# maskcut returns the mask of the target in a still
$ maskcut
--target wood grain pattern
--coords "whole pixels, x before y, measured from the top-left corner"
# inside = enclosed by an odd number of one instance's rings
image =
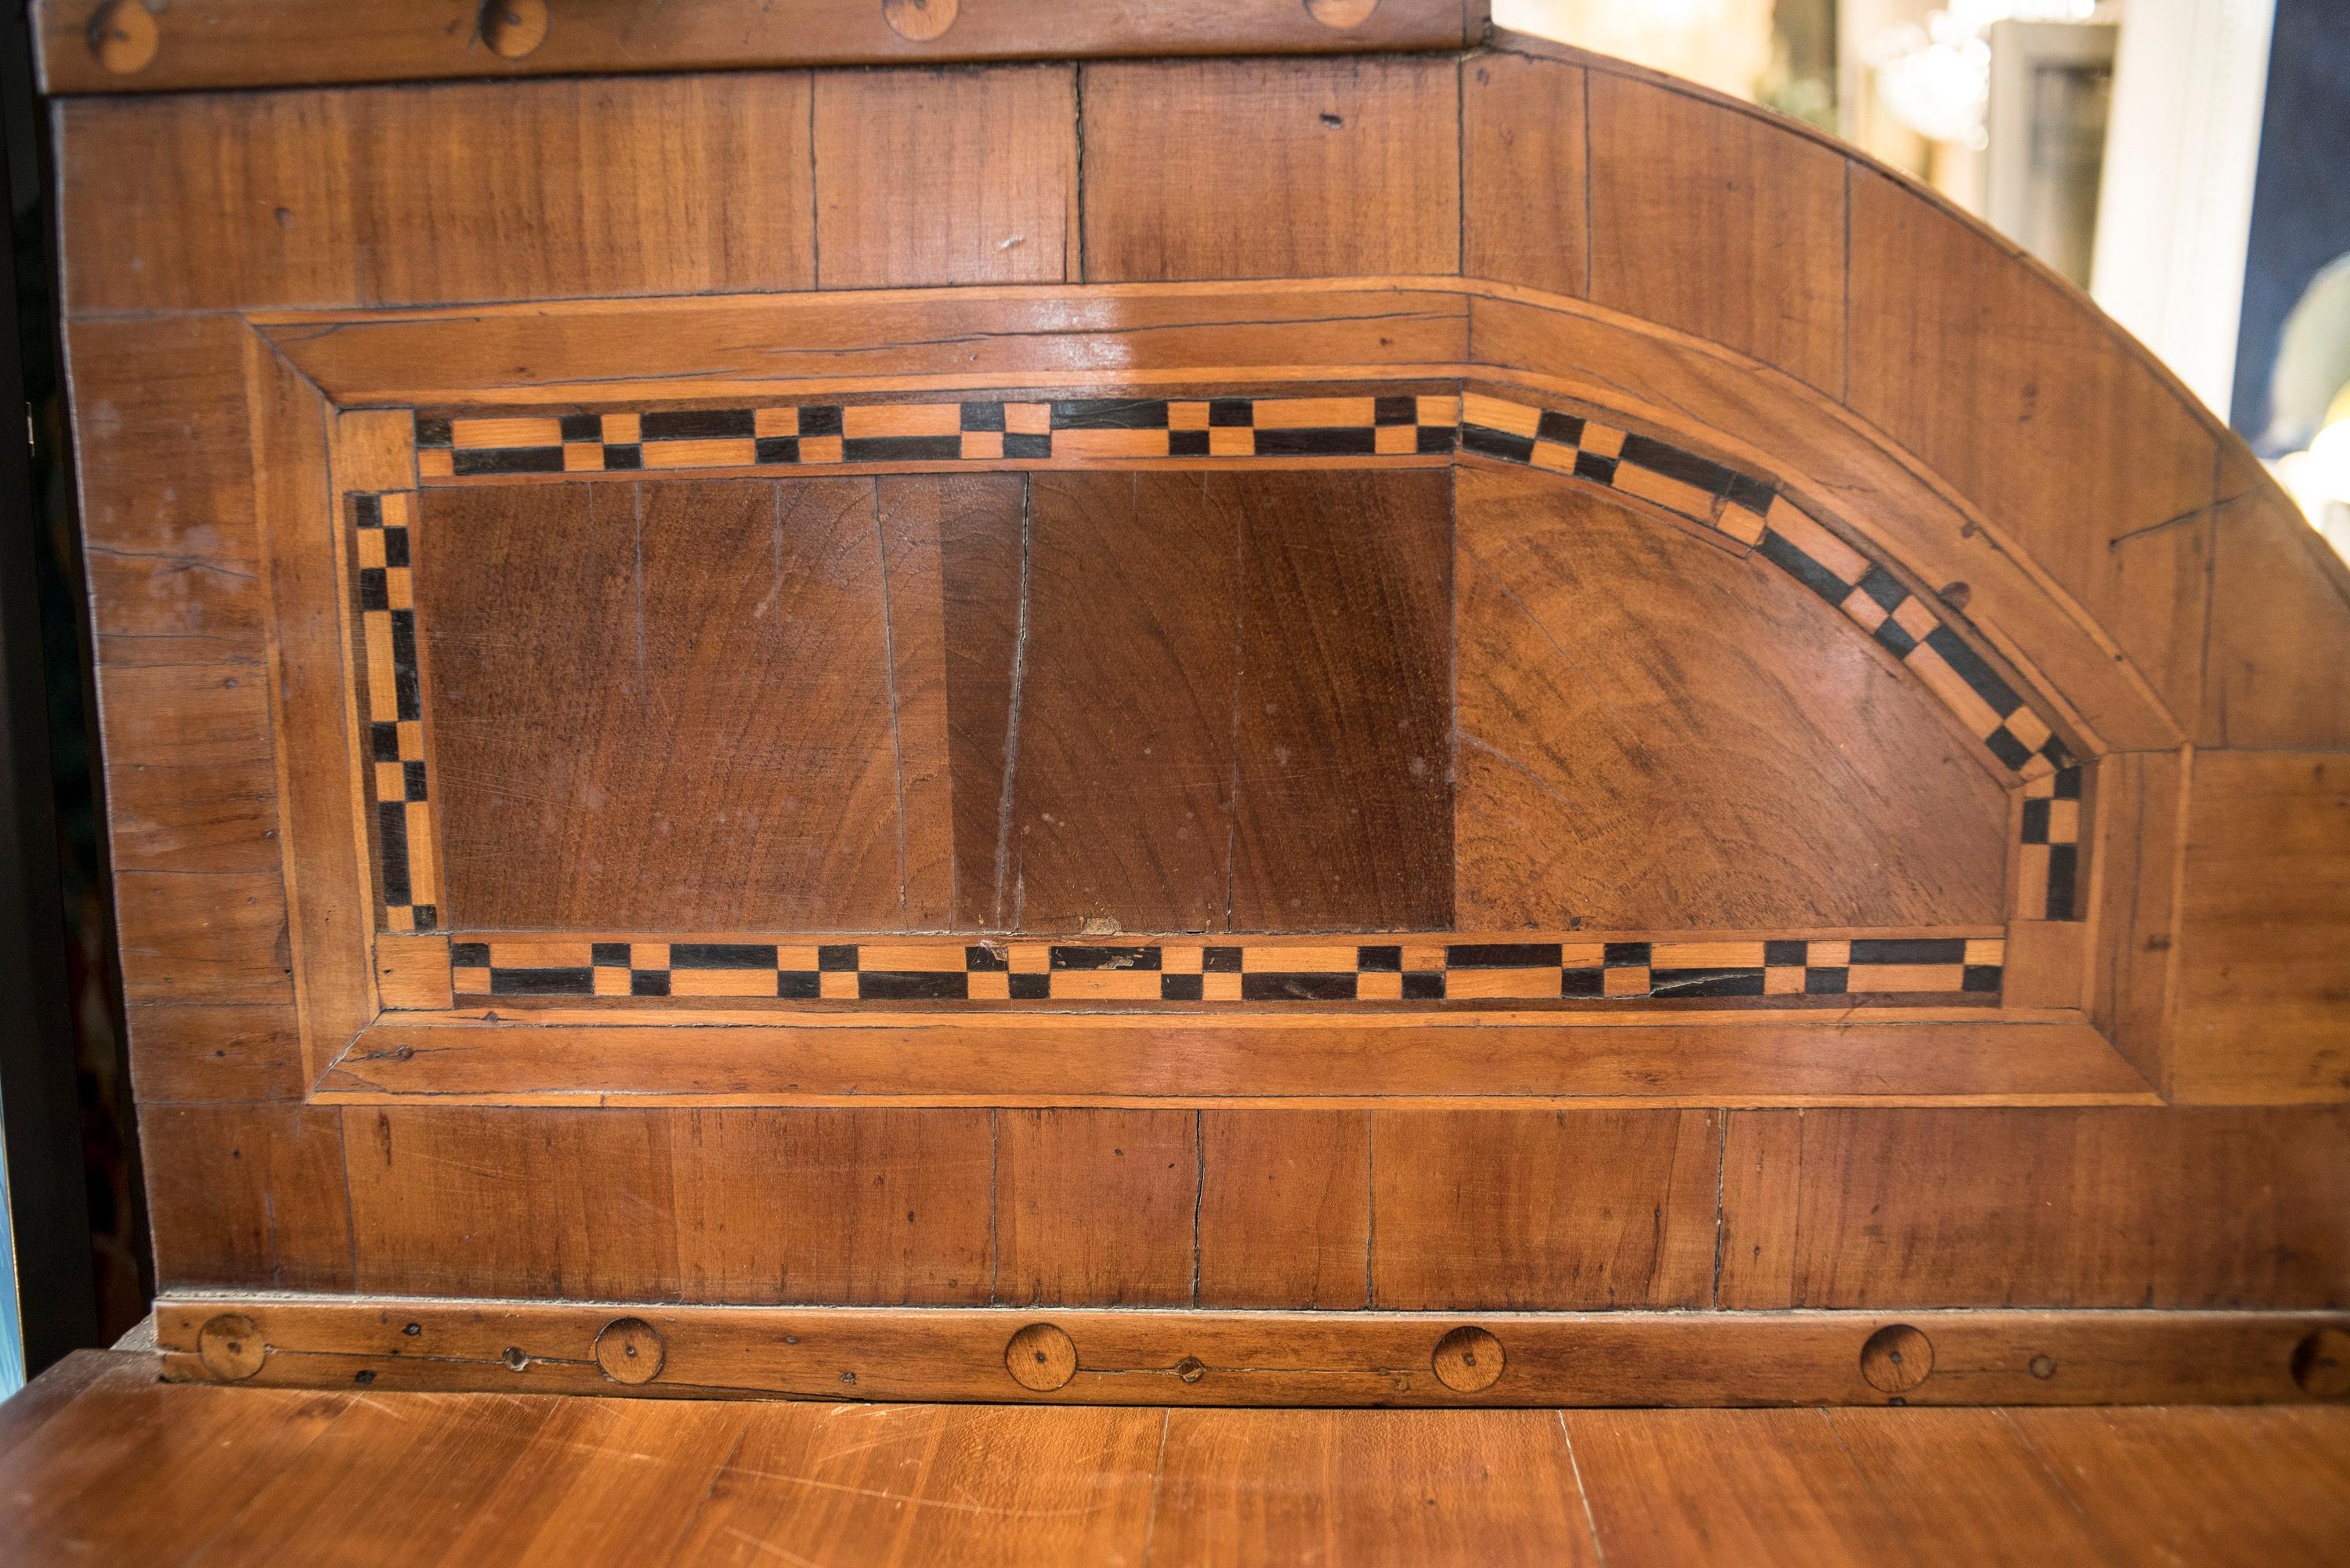
[[[158,1284],[164,1289],[224,1287],[348,1292],[354,1288],[352,1231],[343,1177],[342,1116],[331,1108],[281,1102],[269,1104],[149,1105],[141,1106],[141,1151]]]
[[[2210,426],[2105,322],[1992,240],[1880,175],[1856,171],[1851,188],[1850,406],[1928,462],[2005,529],[2109,630],[2183,726],[2201,709],[2200,617],[2178,617],[2205,556],[2193,520],[2213,504],[2217,441]],[[1919,365],[1951,367],[1948,374],[1918,375]]]
[[[304,1072],[297,1015],[289,1002],[252,1005],[147,1005],[126,1009],[132,1080],[140,1104],[299,1098],[310,1081]]]
[[[192,317],[168,320],[76,322],[66,329],[66,346],[76,393],[74,417],[79,511],[96,651],[103,665],[260,663],[265,652],[265,609],[245,399],[222,390],[241,381],[245,328],[228,317]]]
[[[100,670],[98,676],[113,865],[119,869],[173,872],[275,872],[282,863],[268,688],[261,672],[249,664],[133,664]]]
[[[789,73],[387,88],[364,94],[322,92],[67,100],[57,110],[67,304],[70,312],[431,303],[810,286],[813,281],[808,78]],[[717,188],[761,192],[758,202],[702,200]],[[525,213],[528,243],[498,240]]]
[[[1164,1013],[1034,1013],[1014,1022],[892,1018],[775,1026],[771,1014],[719,1014],[688,1029],[534,1017],[530,1027],[388,1020],[370,1029],[321,1079],[321,1098],[369,1105],[416,1095],[463,1096],[473,1103],[597,1105],[623,1093],[683,1104],[852,1105],[870,1103],[1189,1106],[1208,1100],[1278,1108],[1305,1097],[1365,1109],[1401,1097],[1423,1104],[1711,1106],[1907,1103],[2124,1105],[2157,1103],[2145,1079],[2085,1022],[2054,1019],[1991,1023],[1980,1012],[1894,1023],[1864,1009],[1827,1021],[1791,1020],[1780,1011],[1716,1022],[1656,1012],[1567,1034],[1553,1015],[1478,1014],[1430,1023],[1368,1011],[1350,1019],[1248,1012],[1191,1020]]]
[[[1732,1116],[1726,1148],[1720,1304],[1729,1308],[1982,1305],[2216,1307],[2245,1303],[2319,1305],[2350,1300],[2350,1231],[2342,1225],[2345,1172],[2350,1170],[2350,1117],[2339,1111],[2108,1109],[1742,1112]]]
[[[116,929],[125,1001],[132,1005],[150,1002],[275,1003],[293,1001],[284,884],[274,871],[182,877],[161,872],[124,871],[115,877]]]
[[[1561,1113],[1381,1111],[1373,1114],[1373,1303],[1390,1311],[1705,1305],[1711,1295],[1715,1233],[1713,1209],[1721,1174],[1721,1118],[1709,1112],[1642,1111]]]
[[[1036,1563],[1139,1561],[1149,1523],[1164,1417],[1150,1410],[1035,1411],[997,1407],[798,1407],[787,1417],[751,1422],[742,1445],[721,1469],[678,1550],[679,1561],[761,1568],[779,1561],[951,1563],[981,1568]]]
[[[1440,375],[1467,360],[1466,306],[1457,285],[1314,280],[1151,289],[1038,286],[1013,294],[926,289],[851,299],[832,293],[484,307],[455,321],[444,317],[335,313],[329,324],[307,314],[263,325],[262,333],[341,404],[533,404],[639,398],[788,400],[797,392],[1057,384],[1133,391],[1139,386],[1228,383],[1236,379],[1303,379],[1305,368],[1354,367],[1357,374]]]
[[[1563,1421],[1589,1505],[1597,1546],[1608,1563],[1752,1563],[1865,1564],[1881,1561],[1875,1546],[1895,1536],[1893,1523],[1819,1410],[1742,1411],[1570,1412]],[[1717,1462],[1725,1452],[1740,1456],[1732,1465]]]
[[[2350,759],[2338,754],[2199,751],[2194,756],[2178,919],[2176,1021],[2168,1085],[2180,1100],[2238,1103],[2350,1097],[2350,998],[2342,959],[2350,938]]]
[[[1214,930],[1227,926],[1233,733],[1237,519],[1204,500],[1201,478],[1105,472],[1035,475],[1026,542],[1025,639],[1014,652],[1020,677],[1011,699],[1017,726],[1009,818],[993,841],[1012,928],[1074,932],[1088,920],[1109,921],[1109,930]]]
[[[1589,81],[1590,300],[1706,337],[1773,365],[1834,396],[1842,393],[1845,368],[1846,160],[1806,137],[1656,84],[1599,71]]]
[[[1837,1411],[1826,1422],[1843,1447],[1816,1451],[1817,1412],[1616,1412],[1562,1422],[1555,1411],[1364,1412],[1047,1409],[594,1400],[191,1387],[153,1382],[153,1356],[83,1351],[6,1407],[44,1407],[36,1441],[0,1454],[0,1489],[22,1557],[37,1564],[103,1556],[169,1568],[331,1534],[345,1554],[440,1565],[481,1563],[598,1568],[641,1560],[1003,1563],[1257,1561],[1344,1550],[1346,1562],[1459,1564],[1531,1562],[1812,1563],[1841,1543],[1870,1562],[2204,1561],[2289,1568],[2331,1563],[2350,1539],[2339,1457],[2347,1418],[2341,1410]]]
[[[1018,888],[1010,875],[1012,841],[1006,823],[1005,784],[1019,784],[1012,769],[1014,691],[1024,682],[1032,545],[1028,483],[1024,477],[1005,475],[912,483],[941,483],[936,522],[941,544],[941,613],[953,860],[953,923],[965,929],[1008,929],[1019,914]]]
[[[1195,1226],[1200,1199],[1198,1116],[1188,1111],[1005,1110],[996,1113],[995,1213],[997,1262],[993,1300],[1012,1305],[1188,1305],[1195,1299]]]
[[[1151,1540],[1152,1557],[1173,1563],[1231,1565],[1305,1561],[1395,1565],[1460,1562],[1472,1542],[1478,1561],[1497,1564],[1592,1566],[1599,1562],[1583,1510],[1580,1490],[1556,1417],[1546,1411],[1493,1412],[1471,1424],[1446,1413],[1413,1411],[1223,1412],[1180,1410],[1169,1418]],[[1286,1475],[1326,1477],[1315,1486],[1268,1486],[1267,1479]]]
[[[419,0],[390,14],[358,14],[331,0],[178,0],[155,57],[133,75],[109,71],[91,52],[88,26],[103,0],[40,0],[36,33],[45,85],[49,92],[105,93],[484,76],[738,69],[785,65],[850,65],[1106,55],[1271,53],[1283,54],[1446,48],[1476,42],[1487,6],[1453,0],[1389,0],[1331,26],[1289,0],[1180,0],[1139,11],[1118,0],[1076,0],[1042,15],[1020,6],[977,5],[953,14],[942,34],[899,33],[879,5],[845,7],[825,0],[721,0],[624,17],[595,9],[564,14],[521,56],[482,47],[478,11],[463,0]]]
[[[1884,1511],[1921,1564],[1949,1563],[1954,1568],[1992,1563],[2062,1562],[2120,1568],[2126,1563],[2084,1518],[2072,1495],[2002,1411],[1838,1409],[1825,1412],[1825,1422]]]
[[[451,926],[526,929],[891,929],[903,921],[898,789],[879,524],[870,481],[702,481],[428,493],[418,551],[420,626],[439,774]]]
[[[2350,648],[2350,571],[2260,467],[2232,450],[2223,459],[2221,494],[2233,500],[2215,514],[2210,559],[2208,667],[2198,741],[2218,747],[2337,749],[2350,745],[2350,700],[2336,676]]]
[[[1205,495],[1236,514],[1242,530],[1229,922],[1233,929],[1446,929],[1453,925],[1451,748],[1453,587],[1451,477],[1439,472],[1377,474],[1204,474]]]
[[[1746,925],[1918,925],[2000,919],[2008,813],[2003,793],[1935,700],[1828,607],[1762,560],[1744,559],[1551,476],[1469,466],[1459,471],[1460,688],[1455,916],[1465,928],[1659,929]]]
[[[423,1293],[753,1302],[975,1303],[986,1300],[989,1266],[989,1120],[984,1112],[575,1111],[508,1113],[404,1107],[346,1112],[355,1239],[362,1289]],[[461,1253],[445,1244],[452,1233],[477,1239]]]
[[[2350,1464],[2334,1423],[2294,1410],[2244,1411],[2228,1418],[2214,1410],[2180,1409],[2168,1420],[2133,1410],[2014,1411],[2006,1417],[2070,1497],[2089,1525],[2120,1562],[2177,1561],[2233,1565],[2318,1563],[2338,1552],[2341,1532],[2350,1527]],[[2213,1491],[2236,1501],[2222,1510],[2204,1501]]]
[[[1564,296],[1585,296],[1589,278],[1586,71],[1574,65],[1496,52],[1468,57],[1461,66],[1461,130],[1463,235],[1462,272],[1470,277],[1496,279]]]
[[[1082,67],[1085,277],[1094,282],[1456,272],[1460,263],[1457,69],[1448,59],[1386,59],[1270,63],[1249,61],[1116,63]]]
[[[1339,1309],[1368,1306],[1370,1241],[1370,1117],[1360,1112],[1208,1111],[1201,1114],[1198,1227],[1198,1299],[1201,1306]]]
[[[903,866],[901,921],[911,929],[954,928],[959,870],[952,757],[953,724],[946,636],[944,535],[950,522],[980,496],[1003,496],[1015,511],[1019,504],[1019,481],[909,475],[877,480],[874,504],[881,530],[892,703],[892,735]]]
[[[814,104],[817,276],[823,287],[856,288],[1066,281],[1076,275],[1077,156],[1075,67],[1040,67],[969,71],[829,72],[816,78]]]

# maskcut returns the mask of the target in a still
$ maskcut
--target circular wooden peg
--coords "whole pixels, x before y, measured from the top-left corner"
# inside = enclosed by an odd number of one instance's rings
[[[2336,1398],[2350,1395],[2350,1334],[2339,1329],[2324,1328],[2308,1334],[2294,1347],[2290,1365],[2293,1381],[2302,1391],[2315,1397]]]
[[[1378,0],[1305,0],[1305,9],[1314,19],[1326,26],[1339,30],[1351,30],[1368,19],[1378,7]]]
[[[88,26],[88,45],[94,56],[105,69],[115,74],[133,74],[144,68],[155,57],[160,43],[160,26],[154,15],[139,0],[112,0],[97,10]]]
[[[959,0],[882,0],[883,16],[891,29],[910,41],[923,42],[938,38],[952,26],[959,14]]]
[[[511,59],[524,58],[535,51],[546,38],[550,21],[546,0],[487,0],[480,14],[479,31],[485,43],[500,57]]]
[[[1005,1350],[1005,1365],[1014,1380],[1033,1392],[1050,1392],[1066,1386],[1077,1368],[1076,1352],[1071,1337],[1055,1324],[1041,1323],[1025,1326],[1012,1334]]]
[[[1908,1324],[1890,1324],[1874,1333],[1864,1345],[1860,1356],[1860,1367],[1865,1379],[1875,1388],[1888,1394],[1903,1394],[1923,1383],[1933,1369],[1934,1355],[1930,1342],[1922,1332]]]
[[[609,1322],[598,1334],[595,1344],[596,1360],[605,1375],[614,1382],[625,1385],[640,1385],[650,1381],[659,1375],[665,1362],[665,1342],[658,1330],[639,1318],[623,1317]]]
[[[242,1314],[220,1314],[210,1319],[201,1327],[198,1336],[198,1355],[203,1366],[219,1379],[232,1381],[247,1379],[259,1371],[266,1353],[255,1324]]]
[[[1476,1393],[1490,1387],[1501,1378],[1505,1366],[1505,1356],[1499,1340],[1486,1330],[1472,1326],[1461,1326],[1450,1331],[1437,1343],[1431,1359],[1432,1369],[1440,1381],[1457,1393]]]

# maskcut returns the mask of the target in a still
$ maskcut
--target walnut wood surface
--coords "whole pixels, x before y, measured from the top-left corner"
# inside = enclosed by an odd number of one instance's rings
[[[1770,568],[1544,476],[1472,467],[1461,472],[1459,919],[1470,926],[1924,925],[1999,918],[2007,831],[2004,795],[1929,700],[1902,683],[1836,614]]]
[[[2033,1562],[2054,1553],[2101,1568],[2162,1556],[2299,1568],[2338,1560],[2350,1533],[2343,1508],[2345,1415],[2333,1409],[1655,1411],[1243,1411],[594,1400],[210,1388],[153,1383],[151,1355],[86,1351],[60,1365],[0,1413],[0,1461],[18,1548],[35,1564],[112,1554],[171,1568],[237,1546],[322,1541],[421,1564],[562,1564],[595,1568],[644,1559],[758,1565],[785,1552],[806,1561],[1250,1563],[1328,1552],[1375,1564],[1596,1563],[1808,1564],[1829,1561]]]
[[[1006,1204],[1026,1216],[1012,1278],[1059,1293],[1347,1304],[1348,1259],[1440,1306],[1524,1292],[1652,1291],[1700,1303],[2340,1304],[2340,1129],[2334,1111],[2057,1103],[2340,1100],[2338,701],[2345,579],[2233,446],[2137,348],[2010,247],[1812,133],[1616,63],[1506,38],[1465,60],[1168,61],[844,80],[801,72],[64,101],[57,109],[75,414],[119,866],[114,887],[161,1278],[184,1288],[606,1291],[626,1300],[963,1302],[1005,1262]],[[2088,763],[2078,1014],[1704,1026],[1641,1015],[1571,1038],[1505,1019],[1454,1031],[1310,1019],[1223,1032],[1079,1017],[938,1033],[890,1016],[814,1030],[499,1028],[464,1018],[363,1025],[380,981],[349,922],[365,903],[346,695],[340,585],[320,577],[335,485],[396,488],[398,410],[754,404],[979,387],[1068,396],[1487,379],[1609,416],[1756,474],[1964,619],[1984,657],[2042,698]],[[899,688],[884,804],[843,860],[879,864],[877,923],[969,929],[994,919],[1012,646],[1018,641],[1018,478],[965,474],[865,512],[858,680]],[[922,169],[874,177],[877,147],[947,92],[1002,109]],[[1721,1281],[1696,1268],[1704,1185],[1656,1129],[1717,1127]],[[1150,1180],[1104,1180],[1119,1117],[1147,1112],[1167,1161]],[[1849,253],[1806,217],[1743,271],[1724,263],[1771,213],[1822,214],[1849,202]],[[1503,1119],[1471,1147],[1419,1122],[1467,1095]],[[273,50],[296,80],[334,73],[297,27]],[[1700,144],[1752,172],[1753,190],[1705,192]],[[1686,265],[1703,227],[1651,197],[1687,188],[1722,236]],[[1905,774],[1947,836],[1973,844],[1972,818]],[[45,13],[51,56],[88,47],[62,5]],[[958,1105],[919,1113],[857,1102],[892,1087]],[[270,787],[260,775],[250,677],[268,697]],[[1644,515],[1652,554],[1716,550]],[[168,29],[151,85],[195,80]],[[1834,765],[1878,769],[1890,753],[1844,735]],[[1794,316],[1760,311],[1755,280],[1775,267]],[[2068,949],[2045,949],[2033,983],[2058,998]],[[1306,1101],[1242,1136],[1212,1117]],[[1357,897],[1363,869],[1319,849],[1336,892]],[[579,69],[551,42],[526,65],[500,72]],[[1081,82],[1061,127],[1053,81]]]

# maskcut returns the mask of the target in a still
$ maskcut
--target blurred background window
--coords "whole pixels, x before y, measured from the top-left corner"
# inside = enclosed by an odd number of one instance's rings
[[[2255,447],[2319,527],[2350,556],[2350,0],[1493,0],[1494,22],[1631,60],[1807,120],[1925,182],[2093,296]]]

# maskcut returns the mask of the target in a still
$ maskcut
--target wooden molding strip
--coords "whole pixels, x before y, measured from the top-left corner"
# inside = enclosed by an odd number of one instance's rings
[[[166,1379],[280,1386],[674,1397],[1232,1406],[1528,1406],[2022,1405],[2297,1402],[2350,1395],[2350,1314],[2305,1312],[2013,1311],[1512,1314],[1207,1312],[1166,1310],[753,1308],[221,1294],[166,1296],[155,1311]]]
[[[1318,54],[1460,48],[1481,38],[1488,8],[1482,0],[1216,0],[1216,4],[1136,5],[1126,0],[702,0],[685,5],[618,6],[571,0],[506,0],[493,9],[474,0],[405,0],[384,5],[340,0],[36,0],[33,18],[44,90],[59,95],[501,77],[1168,55]]]

